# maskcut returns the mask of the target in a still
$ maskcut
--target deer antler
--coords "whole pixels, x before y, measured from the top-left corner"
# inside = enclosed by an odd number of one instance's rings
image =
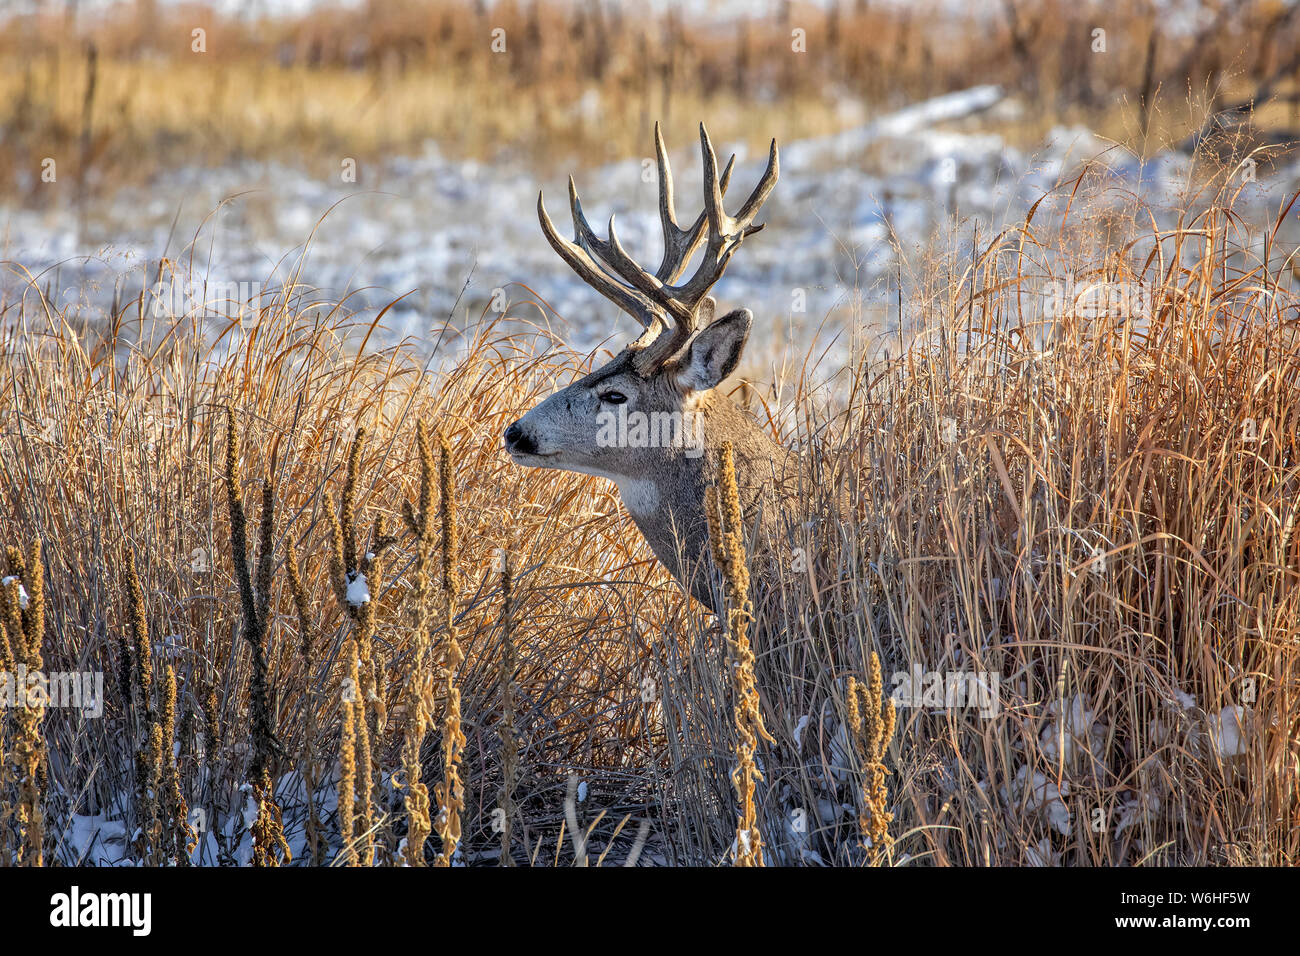
[[[568,182],[575,237],[573,242],[560,237],[545,209],[541,192],[538,199],[538,214],[544,232],[553,249],[589,284],[634,318],[647,330],[635,343],[634,367],[642,374],[648,374],[677,352],[697,329],[703,302],[741,242],[764,227],[751,223],[774,186],[779,173],[777,143],[771,142],[768,164],[757,185],[734,217],[727,215],[722,203],[735,161],[733,154],[719,178],[716,156],[704,124],[700,125],[705,207],[690,228],[681,228],[675,214],[673,179],[660,128],[656,122],[655,139],[659,184],[659,206],[664,238],[664,256],[653,275],[637,264],[624,250],[616,234],[613,215],[609,218],[608,239],[601,240],[586,221],[572,176]],[[703,241],[704,254],[694,273],[686,281],[676,284]]]

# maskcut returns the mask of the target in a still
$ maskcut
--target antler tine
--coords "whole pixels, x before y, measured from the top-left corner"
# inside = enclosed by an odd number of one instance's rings
[[[734,153],[729,158],[727,165],[724,168],[720,181],[720,189],[723,196],[725,197],[730,181],[731,175],[735,165],[736,157]]]
[[[634,288],[628,289],[602,269],[606,276],[625,292],[639,294],[638,299],[655,317],[662,318],[671,315],[676,322],[689,320],[689,309],[666,294],[662,282],[647,272],[626,253],[617,237],[614,216],[610,217],[608,228],[609,240],[601,240],[590,226],[581,208],[581,203],[574,184],[570,177],[570,201],[576,241],[594,263],[607,265],[614,274],[626,280]]]
[[[656,156],[659,178],[659,207],[664,239],[664,257],[657,272],[651,275],[627,254],[617,236],[614,217],[609,220],[608,239],[599,239],[585,217],[574,181],[569,178],[569,198],[575,236],[573,242],[560,237],[545,209],[542,194],[538,198],[539,219],[550,244],[584,281],[636,319],[647,330],[634,344],[636,368],[646,373],[671,356],[691,337],[703,315],[711,311],[704,303],[709,290],[720,279],[729,260],[744,239],[764,228],[751,222],[776,183],[779,168],[776,141],[772,140],[767,168],[735,218],[726,214],[722,203],[736,162],[733,154],[719,176],[716,155],[703,122],[699,125],[704,179],[704,208],[689,229],[680,228],[676,215],[672,174],[659,123],[655,127]],[[704,240],[706,251],[695,271],[685,283],[675,284]]]
[[[623,271],[616,266],[610,244],[600,239],[589,224],[582,209],[581,202],[572,176],[569,176],[569,194],[571,215],[575,233],[575,241],[597,264],[602,266],[602,270],[613,282],[618,280],[610,275],[606,266],[613,267],[616,275],[623,275]],[[633,264],[636,272],[640,269]]]
[[[654,277],[662,283],[670,284],[678,279],[698,249],[707,219],[707,212],[702,212],[689,229],[682,229],[676,217],[674,202],[674,183],[660,124],[655,122],[655,140],[658,176],[660,185],[659,196],[660,212],[664,242],[663,259]],[[721,192],[725,195],[736,159],[733,153],[723,173],[720,182]]]
[[[570,267],[590,286],[601,293],[634,318],[646,329],[661,327],[662,319],[655,307],[642,296],[611,277],[592,257],[583,247],[560,237],[544,206],[543,192],[539,190],[537,210],[543,231],[551,246]],[[575,206],[580,217],[580,206]],[[571,194],[576,201],[576,191]]]
[[[666,243],[669,236],[668,226],[678,227],[674,207],[674,183],[660,124],[656,121],[654,128],[658,178],[660,186],[659,197],[661,219],[664,225]]]
[[[734,168],[735,156],[731,158],[721,177],[716,173],[716,159],[702,126],[703,141],[706,146],[705,173],[708,184],[706,208],[688,231],[677,226],[673,197],[673,182],[661,131],[656,129],[656,149],[661,181],[660,207],[665,239],[664,260],[656,274],[651,275],[629,256],[619,241],[613,215],[609,221],[607,241],[598,237],[586,219],[572,176],[569,181],[570,204],[576,244],[586,255],[585,267],[594,268],[603,277],[596,287],[619,305],[633,299],[646,318],[638,317],[647,329],[656,319],[670,318],[689,335],[694,329],[694,313],[700,297],[715,282],[731,253],[725,243],[732,237],[713,225],[720,215],[723,223],[733,222],[721,209],[721,200]],[[715,267],[712,280],[703,280],[709,255],[686,288],[688,295],[680,295],[682,289],[669,284],[677,278],[691,259],[705,235],[706,224]],[[620,276],[631,288],[616,279]]]
[[[752,220],[774,186],[779,172],[779,162],[776,141],[771,143],[768,164],[762,176],[736,217],[727,216],[722,204],[723,188],[716,171],[717,161],[707,130],[702,122],[700,128],[701,147],[704,169],[704,192],[709,231],[705,255],[691,278],[682,285],[670,287],[666,290],[676,299],[693,307],[720,278],[729,260],[743,239],[761,230],[762,226],[751,226]]]
[[[762,225],[751,228],[749,224],[768,197],[774,187],[779,175],[779,158],[777,144],[775,138],[770,143],[768,164],[760,180],[735,217],[735,221],[746,226],[748,235],[761,229]]]
[[[723,208],[720,182],[717,173],[717,158],[705,125],[700,122],[700,134],[704,182],[703,183],[705,210],[708,217],[710,230],[709,241],[710,246],[722,242],[724,238],[723,227],[726,223],[727,217]]]

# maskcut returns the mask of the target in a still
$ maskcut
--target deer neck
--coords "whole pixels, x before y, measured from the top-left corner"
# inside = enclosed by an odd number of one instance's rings
[[[708,528],[703,501],[706,487],[713,479],[719,452],[725,441],[732,444],[742,508],[748,521],[757,516],[764,495],[777,489],[791,455],[774,441],[747,415],[724,396],[713,394],[704,397],[692,410],[701,416],[703,441],[700,449],[650,449],[654,456],[645,458],[645,467],[634,474],[614,476],[622,502],[656,556],[682,585],[688,585],[698,600],[709,604],[707,577],[689,573],[708,550]],[[765,519],[774,519],[779,507],[764,508]]]

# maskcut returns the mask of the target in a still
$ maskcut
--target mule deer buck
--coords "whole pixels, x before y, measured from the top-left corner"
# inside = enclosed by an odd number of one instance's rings
[[[544,400],[504,431],[505,448],[517,464],[598,475],[616,482],[623,504],[659,560],[688,592],[708,606],[716,605],[707,575],[698,573],[709,545],[703,495],[724,441],[732,445],[745,524],[761,536],[775,531],[783,503],[791,497],[799,461],[718,389],[737,367],[754,321],[749,309],[737,309],[715,320],[715,301],[708,295],[741,243],[764,227],[751,224],[778,178],[778,151],[773,139],[765,172],[735,216],[727,215],[722,204],[735,160],[734,154],[719,177],[715,153],[704,125],[699,126],[703,165],[704,209],[689,228],[680,226],[675,212],[673,179],[658,123],[655,133],[664,252],[660,266],[651,274],[626,254],[609,219],[608,239],[599,239],[586,220],[572,178],[568,184],[575,237],[572,242],[559,236],[538,193],[538,213],[542,229],[553,248],[583,280],[635,319],[645,331],[603,366]],[[703,244],[701,260],[688,280],[681,277]]]

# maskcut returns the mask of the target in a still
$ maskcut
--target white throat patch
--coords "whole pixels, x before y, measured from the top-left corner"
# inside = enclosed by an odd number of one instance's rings
[[[633,516],[647,516],[658,510],[660,498],[657,487],[651,480],[622,477],[614,478],[617,484],[623,504]]]

